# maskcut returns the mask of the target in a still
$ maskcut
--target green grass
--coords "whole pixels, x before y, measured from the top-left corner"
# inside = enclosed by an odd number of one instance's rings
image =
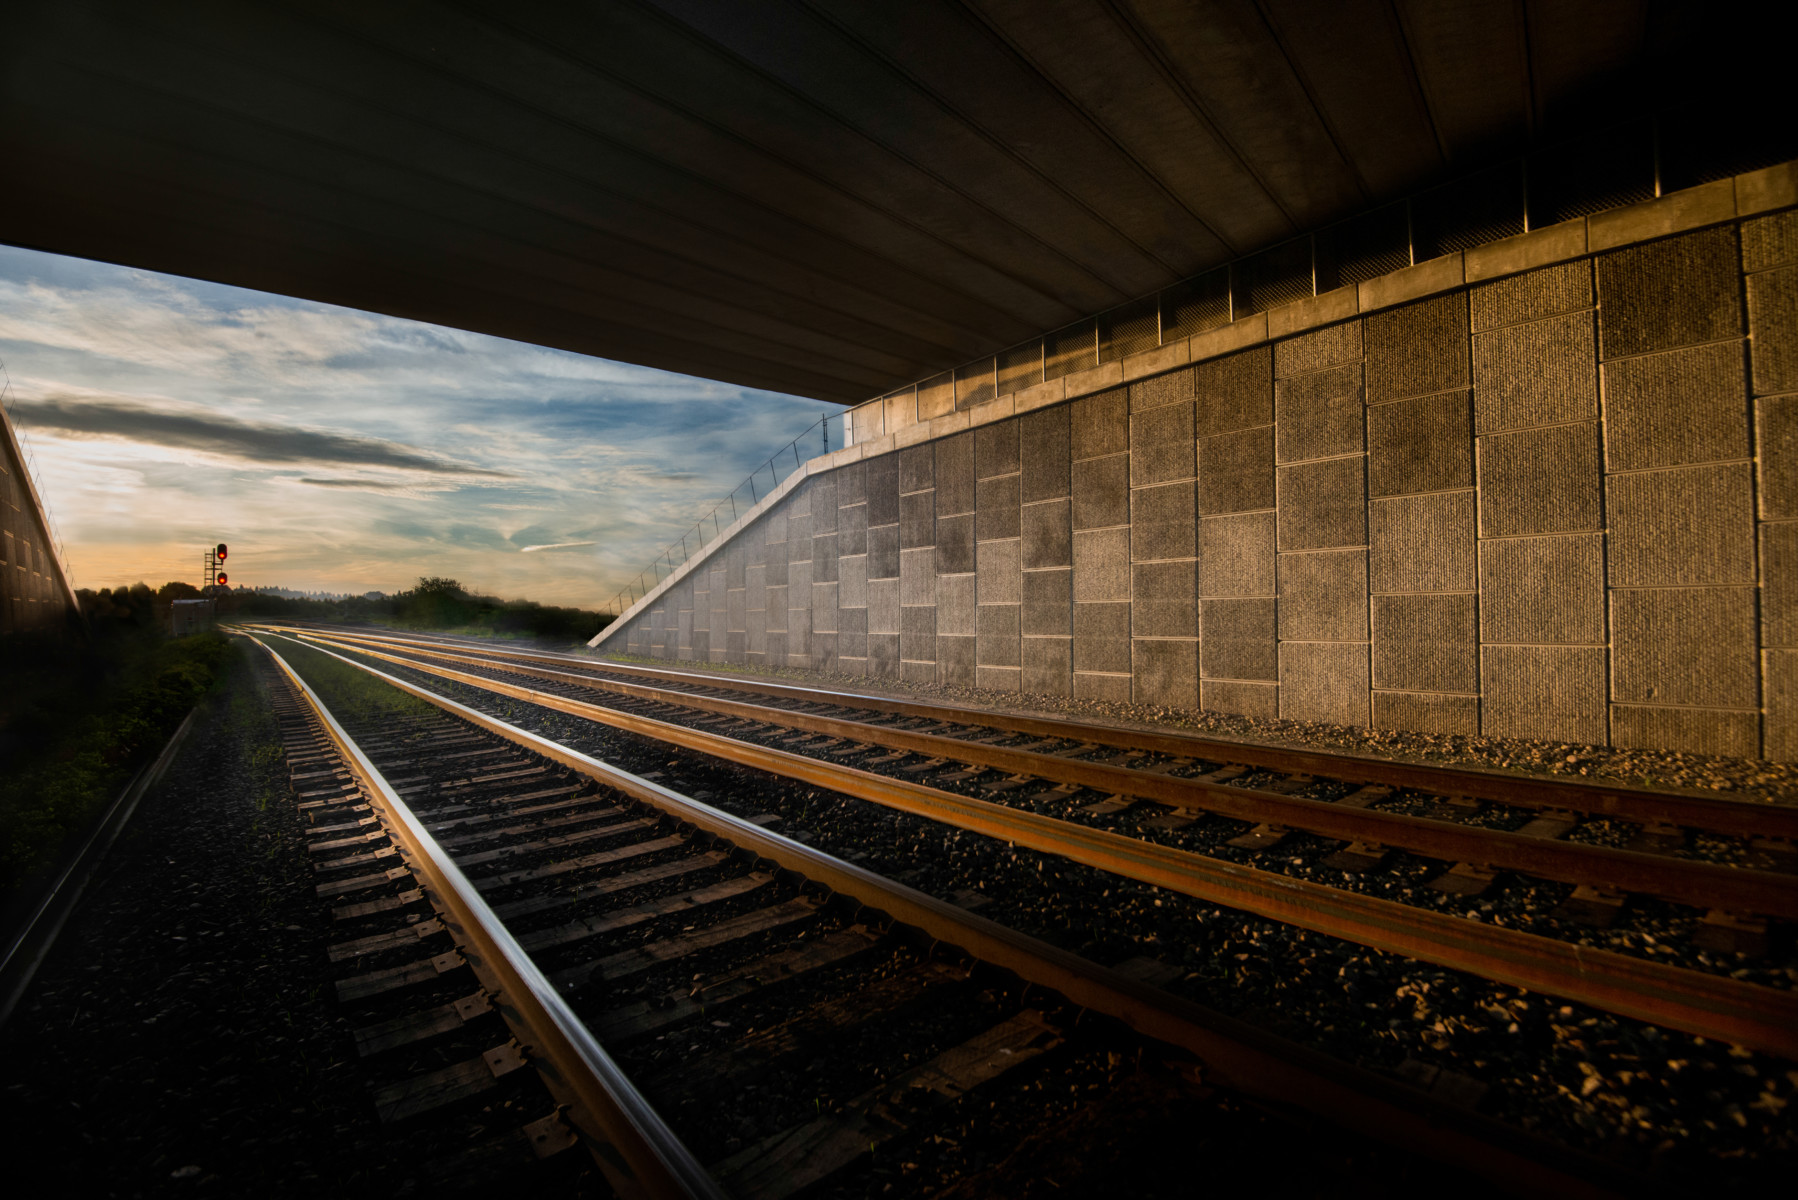
[[[19,668],[7,671],[4,719],[6,768],[0,775],[0,894],[8,894],[44,873],[84,833],[140,766],[156,756],[188,712],[218,685],[242,651],[221,633],[207,633],[174,640],[120,640],[100,646],[45,647],[21,654]]]
[[[349,724],[421,715],[436,711],[435,707],[315,648],[289,639],[264,635],[265,639],[312,688],[340,723]]]

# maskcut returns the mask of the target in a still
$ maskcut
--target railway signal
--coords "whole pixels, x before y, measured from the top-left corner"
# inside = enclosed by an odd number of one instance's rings
[[[228,555],[228,545],[221,542],[205,551],[203,592],[208,595],[214,594],[216,589],[224,587],[228,584],[228,577],[221,568]]]

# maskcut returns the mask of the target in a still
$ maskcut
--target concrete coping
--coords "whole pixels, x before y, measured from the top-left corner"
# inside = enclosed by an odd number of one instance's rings
[[[922,420],[810,460],[700,552],[645,595],[588,644],[595,647],[648,608],[657,599],[806,478],[869,458],[1241,350],[1440,294],[1594,254],[1798,206],[1798,160],[1688,188],[1655,199],[1578,218],[1419,263],[1373,279],[1267,310],[1156,348],[1054,379],[961,410]],[[849,409],[851,413],[886,403],[883,397]]]

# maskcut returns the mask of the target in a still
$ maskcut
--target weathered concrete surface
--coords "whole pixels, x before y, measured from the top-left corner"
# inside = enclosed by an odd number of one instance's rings
[[[676,580],[601,638],[606,648],[656,656],[785,665],[1350,724],[1793,758],[1798,752],[1798,209],[1760,212],[1763,175],[1731,184],[1740,201],[1722,216],[1716,186],[1595,217],[1581,238],[1562,226],[1369,281],[1351,318],[1300,328],[1306,314],[1343,315],[1306,302],[1201,355],[1193,338],[1185,366],[1074,381],[1039,406],[1002,396],[948,425],[936,417],[827,457],[708,564]],[[787,612],[776,618],[773,581],[782,571]]]

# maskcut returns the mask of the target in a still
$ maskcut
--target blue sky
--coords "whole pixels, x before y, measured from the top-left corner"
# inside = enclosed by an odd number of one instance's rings
[[[0,246],[0,356],[10,377],[14,419],[33,448],[42,487],[65,540],[77,587],[193,579],[202,550],[214,540],[230,542],[232,582],[335,591],[398,590],[431,573],[498,595],[596,608],[751,470],[833,405],[307,301]]]

